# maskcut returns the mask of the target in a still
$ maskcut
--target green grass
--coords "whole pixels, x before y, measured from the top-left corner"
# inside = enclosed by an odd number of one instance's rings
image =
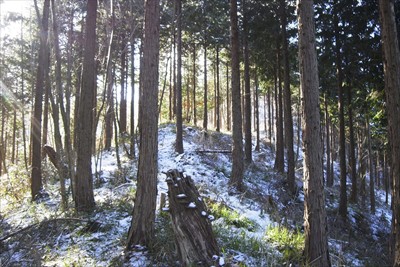
[[[284,227],[280,226],[272,226],[267,229],[265,236],[266,240],[273,245],[277,247],[277,248],[282,254],[282,264],[294,263],[298,264],[299,263],[304,263],[303,251],[304,249],[304,234],[299,231],[294,231]]]
[[[150,253],[153,259],[154,263],[167,263],[171,265],[175,263],[177,259],[175,241],[174,233],[172,227],[172,223],[168,212],[160,211],[157,215],[155,226],[155,238],[153,241],[152,248],[150,249]]]
[[[228,224],[234,226],[238,228],[244,228],[250,231],[254,231],[257,227],[257,225],[255,222],[240,214],[236,211],[231,209],[223,203],[207,201],[208,203],[207,202],[208,209],[211,215],[212,215],[216,218],[214,219],[223,218],[227,225]]]
[[[229,265],[230,263],[234,263],[238,266],[278,266],[277,257],[265,239],[259,237],[251,236],[245,229],[235,229],[223,224],[213,225],[213,230],[216,236],[221,251],[225,258],[225,262]],[[246,256],[243,262],[235,262],[234,255],[239,252]]]

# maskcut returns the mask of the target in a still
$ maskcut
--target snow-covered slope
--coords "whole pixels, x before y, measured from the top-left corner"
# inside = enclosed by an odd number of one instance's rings
[[[174,152],[175,132],[173,123],[160,126],[159,135],[159,154],[158,197],[167,191],[165,172],[171,169],[178,169],[193,179],[201,194],[214,212],[215,221],[213,225],[225,264],[248,266],[280,266],[301,263],[301,249],[293,238],[301,238],[303,221],[303,198],[300,167],[297,174],[298,195],[291,197],[285,192],[285,177],[272,170],[274,156],[271,148],[267,142],[263,142],[260,151],[253,154],[253,163],[246,168],[245,177],[245,192],[240,193],[228,187],[231,164],[230,151],[231,137],[226,134],[211,132],[206,133],[194,127],[184,126],[184,153],[179,155]],[[103,152],[93,160],[96,210],[93,214],[77,214],[72,211],[60,212],[59,183],[53,178],[48,178],[46,189],[50,197],[37,204],[31,202],[28,192],[18,201],[11,195],[1,196],[1,225],[0,238],[26,227],[22,232],[0,241],[0,259],[3,266],[177,266],[173,245],[173,237],[168,227],[168,216],[158,211],[156,226],[158,251],[150,251],[140,248],[133,252],[125,253],[126,238],[130,223],[136,188],[136,162],[128,159],[121,148],[122,169],[117,168],[115,151]],[[390,208],[383,204],[382,192],[378,190],[377,213],[373,216],[355,206],[350,206],[349,225],[339,225],[337,217],[337,188],[331,188],[327,193],[328,220],[330,231],[329,241],[333,265],[363,266],[367,264],[384,262],[385,255],[381,255],[383,260],[366,257],[363,250],[373,242],[378,256],[386,251],[382,240],[389,235]],[[350,238],[352,230],[342,236],[343,229],[355,229],[354,243]],[[17,179],[2,177],[2,185],[7,184],[5,179]],[[378,257],[371,253],[371,257]]]

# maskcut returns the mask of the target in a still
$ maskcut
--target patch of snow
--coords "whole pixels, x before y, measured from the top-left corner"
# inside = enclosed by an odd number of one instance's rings
[[[224,257],[219,257],[219,265],[221,266],[225,265],[225,262]]]
[[[196,204],[194,202],[190,202],[187,207],[193,209],[197,208],[196,207]]]

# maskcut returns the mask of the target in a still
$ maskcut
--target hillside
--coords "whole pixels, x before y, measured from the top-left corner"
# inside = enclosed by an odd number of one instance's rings
[[[28,174],[17,169],[9,170],[8,176],[1,177],[0,227],[0,254],[1,266],[179,266],[174,250],[174,240],[167,212],[157,211],[155,250],[149,251],[140,248],[126,256],[124,250],[134,201],[136,178],[136,162],[121,154],[122,168],[117,168],[115,151],[105,151],[93,160],[96,208],[95,212],[89,215],[79,214],[72,211],[60,212],[59,182],[54,179],[56,175],[50,164],[46,163],[46,191],[49,195],[39,203],[30,203]],[[227,134],[212,132],[205,133],[194,127],[184,126],[184,154],[178,155],[174,152],[175,130],[172,124],[161,125],[159,132],[159,172],[158,195],[167,191],[164,172],[175,168],[192,177],[214,218],[213,227],[218,241],[225,266],[297,266],[302,264],[302,248],[304,240],[302,232],[303,218],[303,203],[301,158],[298,163],[297,176],[298,194],[292,199],[285,191],[284,177],[273,170],[274,152],[267,142],[263,142],[260,151],[253,154],[253,163],[245,169],[245,193],[240,193],[228,187],[231,162],[229,153],[206,153],[230,150],[231,137]],[[391,216],[390,207],[384,203],[384,193],[377,189],[377,210],[374,216],[370,214],[368,206],[349,205],[349,221],[343,222],[337,213],[339,190],[336,178],[334,187],[326,190],[331,261],[334,266],[388,266],[388,245]]]

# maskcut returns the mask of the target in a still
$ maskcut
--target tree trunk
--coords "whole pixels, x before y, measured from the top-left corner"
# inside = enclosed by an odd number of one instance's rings
[[[110,36],[108,44],[107,56],[106,69],[106,77],[105,82],[106,90],[105,88],[106,93],[105,98],[106,96],[106,107],[105,120],[104,125],[105,123],[104,138],[104,150],[111,150],[111,144],[113,136],[113,128],[114,106],[114,69],[115,67],[112,56],[113,52],[113,47],[115,16],[113,1],[115,0],[111,0],[109,9],[107,13],[111,13],[111,24],[107,28],[107,35]]]
[[[51,84],[49,75],[48,74],[48,70],[46,70],[47,74],[45,74],[44,98],[43,100],[44,104],[43,114],[42,135],[42,139],[41,144],[45,145],[46,144],[47,144],[48,133],[49,109],[49,96],[51,88]],[[46,68],[49,69],[50,63],[50,50],[49,50],[45,53],[49,53],[46,56],[46,60],[48,60]],[[42,154],[42,158],[44,158],[43,152]],[[47,47],[49,48],[48,44]]]
[[[182,154],[184,152],[183,143],[183,129],[182,106],[182,50],[182,4],[181,0],[176,0],[177,8],[177,88],[176,93],[177,91],[176,97],[177,101],[176,108],[176,137],[175,150],[178,154]]]
[[[277,65],[275,81],[276,96],[276,156],[274,165],[274,169],[281,173],[284,173],[284,151],[283,116],[282,85],[282,80],[281,63],[280,65],[281,59],[280,60],[281,55],[280,46],[279,42],[277,42],[278,49],[277,50]]]
[[[344,105],[343,80],[342,62],[341,51],[341,43],[339,29],[339,23],[338,16],[335,12],[334,18],[335,36],[336,45],[335,46],[336,61],[337,77],[338,97],[339,115],[339,155],[340,177],[340,190],[339,209],[339,213],[343,218],[347,218],[347,190],[346,186],[347,182],[346,157],[345,147],[346,143],[345,138],[345,128]],[[336,7],[336,1],[335,3],[335,9]]]
[[[352,203],[356,203],[357,201],[357,169],[356,156],[355,152],[356,146],[354,138],[354,129],[353,112],[352,93],[352,89],[349,87],[347,92],[348,96],[348,106],[349,128],[349,133],[350,145],[349,149],[350,151],[349,155],[350,169],[352,185],[352,188],[350,196],[350,202]]]
[[[17,109],[14,109],[13,112],[13,118],[12,135],[12,145],[11,158],[11,162],[12,164],[16,164],[16,158],[18,158],[18,154],[17,145],[18,147],[16,132],[17,134]]]
[[[79,110],[82,86],[83,66],[82,57],[83,59],[83,45],[84,47],[83,41],[81,41],[80,44],[78,56],[79,61],[78,68],[77,73],[78,73],[75,86],[76,88],[75,98],[74,117],[74,135],[73,144],[74,150],[76,153],[77,149],[78,121],[79,114]],[[81,23],[80,40],[85,40],[84,39],[84,24],[83,22]]]
[[[220,118],[220,88],[219,69],[220,58],[219,55],[219,48],[217,44],[216,51],[216,97],[216,104],[215,108],[216,116],[216,131],[219,132],[220,132],[220,123],[221,125]]]
[[[273,106],[271,99],[272,98],[271,87],[268,87],[267,99],[268,111],[268,137],[270,142],[272,143],[273,127],[273,113],[272,104]]]
[[[125,48],[126,44],[125,41],[125,37],[126,36],[122,35],[121,60],[121,69],[120,67],[121,72],[121,76],[120,80],[121,82],[120,97],[120,106],[119,127],[119,133],[124,135],[127,131],[127,101],[126,97],[127,95],[127,91],[125,79],[126,75],[126,53]]]
[[[188,75],[186,77],[186,109],[186,122],[189,123],[190,123],[191,117],[191,109],[190,92],[190,84],[189,79],[190,79]]]
[[[23,147],[24,161],[25,169],[28,170],[28,161],[26,139],[26,133],[25,114],[26,113],[25,109],[23,109],[21,110],[22,116],[22,131]],[[21,63],[21,94],[24,95],[25,93],[25,73],[24,68]],[[23,20],[21,20],[21,41],[23,38]],[[21,42],[21,58],[23,57],[24,47],[24,46]],[[0,168],[0,176],[1,174],[1,166]]]
[[[287,20],[286,7],[285,0],[281,0],[281,9],[282,37],[283,51],[284,73],[284,88],[283,92],[284,100],[284,120],[285,142],[287,153],[287,176],[288,188],[290,193],[295,194],[296,189],[295,182],[295,170],[294,145],[293,121],[292,116],[292,109],[290,83],[290,75],[289,58],[288,43],[286,27],[287,27]]]
[[[384,162],[383,164],[384,168],[383,173],[384,177],[385,197],[385,204],[388,204],[389,192],[390,177],[388,169],[387,151],[385,149],[384,154]]]
[[[327,236],[327,232],[324,192],[322,182],[323,178],[322,159],[322,149],[320,127],[319,92],[317,57],[315,41],[315,30],[313,6],[313,1],[305,0],[298,0],[297,7],[299,34],[299,50],[300,82],[302,91],[303,123],[304,176],[304,213],[305,253],[307,265],[312,266],[322,266],[326,267],[331,265],[329,255]]]
[[[193,49],[193,86],[192,91],[193,89],[193,123],[196,127],[197,123],[197,114],[196,107],[197,109],[196,96],[196,87],[197,81],[196,63],[196,54],[197,56],[196,49],[196,44],[194,44]]]
[[[229,82],[229,64],[227,61],[226,66],[226,92],[227,98],[226,96],[227,114],[227,120],[226,122],[227,126],[227,131],[230,131],[231,129],[231,101],[229,91],[230,93]]]
[[[369,180],[370,194],[370,209],[372,214],[375,214],[375,188],[374,183],[375,177],[374,172],[373,155],[371,147],[371,134],[369,120],[368,114],[367,116],[366,121],[366,131],[368,146],[368,158],[369,172],[369,176],[370,182]]]
[[[260,125],[259,102],[259,90],[258,75],[256,71],[255,74],[255,91],[254,95],[255,109],[255,117],[256,121],[255,125],[256,129],[256,146],[255,150],[259,152],[260,150]]]
[[[170,57],[168,57],[165,66],[165,74],[164,76],[162,90],[159,102],[158,111],[160,122],[162,121],[161,110],[163,103],[164,96],[166,88],[167,79],[168,71],[168,66],[170,59]]]
[[[230,15],[231,31],[230,35],[231,49],[231,67],[232,71],[231,75],[232,97],[232,119],[233,123],[232,132],[233,143],[232,152],[232,170],[230,180],[230,185],[236,187],[239,191],[243,191],[243,179],[244,167],[243,158],[244,160],[242,129],[241,93],[240,89],[239,46],[239,34],[238,29],[237,6],[237,0],[230,0]]]
[[[203,122],[203,128],[206,132],[207,131],[208,123],[208,97],[207,72],[207,47],[205,42],[204,47],[204,96],[203,101],[204,105]]]
[[[96,36],[97,0],[87,0],[87,13],[85,34],[84,55],[82,74],[82,83],[79,103],[79,114],[77,124],[77,160],[75,182],[76,186],[75,199],[75,208],[79,211],[92,211],[95,205],[93,191],[93,182],[91,164],[93,137],[93,127],[95,115],[94,112],[95,108],[94,103],[96,92],[96,72],[95,68]]]
[[[67,196],[65,180],[70,178],[72,161],[69,162],[71,150],[69,119],[67,116],[64,105],[64,101],[62,81],[61,57],[59,43],[59,34],[57,20],[57,16],[58,12],[54,0],[51,0],[52,9],[53,25],[54,48],[56,63],[55,73],[56,79],[56,83],[57,101],[55,101],[53,94],[50,94],[50,100],[52,107],[52,114],[54,125],[54,136],[57,152],[52,148],[48,146],[44,146],[49,157],[56,168],[57,168],[60,179],[60,189],[62,210],[66,210],[68,207],[68,196]],[[60,109],[63,121],[63,124],[66,136],[65,143],[67,154],[66,156],[64,150],[62,143],[62,139],[60,130],[59,113],[59,109]],[[50,156],[56,154],[56,157]],[[66,163],[65,159],[69,159]]]
[[[359,188],[361,199],[361,203],[362,207],[366,207],[366,167],[367,163],[366,162],[367,157],[366,150],[367,152],[366,143],[366,139],[362,134],[362,132],[360,128],[358,135],[358,144],[359,155],[358,153],[359,168],[358,172],[360,183],[360,188]]]
[[[324,99],[325,119],[326,142],[326,184],[329,188],[333,186],[333,175],[331,171],[331,148],[330,144],[331,140],[330,133],[330,120],[328,108],[327,96],[325,93]]]
[[[44,0],[43,16],[40,28],[41,36],[40,40],[39,61],[37,72],[35,88],[34,111],[31,122],[32,159],[31,186],[32,201],[41,196],[38,195],[42,187],[41,158],[42,160],[41,151],[41,140],[42,110],[43,90],[45,83],[45,77],[48,70],[49,55],[47,43],[48,35],[49,7],[50,5],[50,0]]]
[[[146,108],[146,112],[140,111],[138,115],[142,116],[141,120],[139,158],[137,178],[138,176],[135,206],[133,210],[132,220],[128,235],[127,251],[135,245],[142,245],[150,247],[154,241],[154,227],[157,191],[157,181],[158,133],[158,110],[157,106],[158,98],[158,84],[159,74],[158,70],[159,64],[159,43],[160,13],[159,0],[147,0],[145,3],[145,19],[143,49],[143,67],[142,71],[147,74],[142,76],[142,96],[140,108]]]
[[[136,157],[135,152],[136,147],[135,146],[135,63],[134,65],[135,57],[135,49],[134,40],[134,36],[133,34],[130,42],[131,48],[131,85],[130,116],[130,158],[134,159]]]
[[[245,160],[248,165],[252,162],[252,138],[251,127],[252,129],[251,120],[251,101],[250,78],[250,54],[248,44],[248,24],[247,20],[248,18],[247,13],[247,8],[246,1],[242,0],[243,18],[243,40],[244,62],[244,121],[245,144],[244,148]]]
[[[179,257],[183,266],[191,266],[194,264],[197,266],[209,266],[216,265],[215,260],[215,255],[219,255],[219,250],[216,239],[213,233],[211,225],[210,218],[207,213],[206,208],[193,181],[190,177],[184,175],[176,170],[169,170],[167,174],[169,209]]]
[[[64,145],[65,149],[61,150],[57,149],[61,154],[62,158],[64,161],[67,160],[68,166],[68,171],[66,174],[59,172],[64,178],[67,177],[71,178],[74,177],[75,170],[72,145],[71,135],[70,112],[71,83],[71,72],[72,64],[71,60],[72,39],[71,33],[73,26],[70,27],[68,38],[67,61],[67,87],[63,89],[62,82],[62,69],[61,54],[59,44],[59,30],[56,17],[57,19],[58,13],[56,3],[52,0],[53,26],[54,46],[56,62],[55,72],[56,78],[57,100],[61,113],[65,135],[64,140]],[[71,179],[71,184],[72,192],[73,194],[75,186],[73,178]],[[64,108],[64,93],[65,92],[66,105]],[[71,17],[73,17],[73,11],[71,11]],[[63,188],[61,188],[61,194],[63,194]],[[67,207],[67,199],[64,202]],[[62,146],[59,147],[62,149]],[[62,183],[62,180],[59,181]],[[62,143],[60,140],[60,144]],[[67,157],[65,159],[63,157]]]

